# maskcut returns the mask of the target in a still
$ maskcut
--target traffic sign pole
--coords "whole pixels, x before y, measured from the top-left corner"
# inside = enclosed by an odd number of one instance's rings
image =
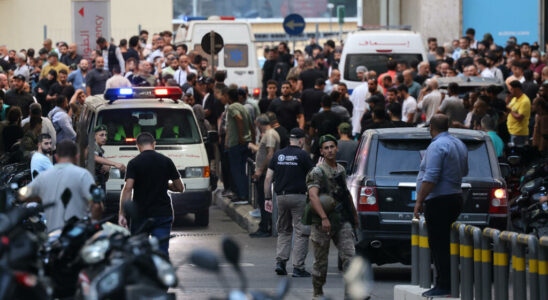
[[[210,40],[211,58],[211,73],[210,75],[213,79],[214,75],[215,59],[215,33],[216,32],[212,31],[210,33]]]

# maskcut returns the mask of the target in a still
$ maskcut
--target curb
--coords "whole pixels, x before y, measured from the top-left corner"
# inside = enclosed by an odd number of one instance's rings
[[[235,205],[229,198],[222,197],[222,189],[217,189],[213,194],[213,202],[222,210],[234,221],[241,227],[250,233],[257,231],[259,225],[260,219],[252,217],[249,213],[254,210],[252,206],[248,204]]]
[[[423,300],[427,298],[422,297],[422,293],[428,290],[420,287],[416,285],[396,285],[394,288],[394,300]],[[440,299],[438,300],[445,299],[449,299],[458,300],[461,298],[438,297],[428,298],[433,300]]]

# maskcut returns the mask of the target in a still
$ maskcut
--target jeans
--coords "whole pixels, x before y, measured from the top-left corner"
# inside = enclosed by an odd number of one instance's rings
[[[523,146],[529,143],[528,142],[529,137],[527,136],[514,135],[510,135],[510,141],[512,144],[513,142],[515,146]]]
[[[261,220],[259,224],[259,231],[271,233],[272,229],[272,218],[271,213],[265,210],[265,201],[264,184],[266,176],[265,173],[258,178],[256,185],[257,193],[257,203],[259,206],[261,214]]]
[[[174,217],[170,216],[168,217],[151,217],[154,221],[152,225],[149,229],[145,232],[153,236],[159,240],[166,237],[170,236],[172,222]],[[130,230],[132,235],[137,233],[137,232],[145,222],[149,218],[140,218],[135,220],[133,218],[130,223]],[[160,243],[159,247],[162,252],[169,256],[168,250],[169,246],[169,239]]]
[[[249,151],[247,144],[233,146],[228,149],[228,155],[230,167],[232,178],[236,188],[236,192],[239,198],[247,200],[249,198],[248,183],[248,178],[246,174],[246,167],[247,159],[249,156]]]
[[[458,194],[451,195],[443,195],[427,200],[424,205],[424,213],[428,229],[428,240],[435,266],[437,277],[435,281],[435,287],[450,291],[450,228],[451,224],[457,220],[462,208],[462,195]]]

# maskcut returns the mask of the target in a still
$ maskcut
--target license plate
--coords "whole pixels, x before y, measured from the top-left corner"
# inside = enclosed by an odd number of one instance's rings
[[[416,201],[416,191],[411,191],[411,201]]]

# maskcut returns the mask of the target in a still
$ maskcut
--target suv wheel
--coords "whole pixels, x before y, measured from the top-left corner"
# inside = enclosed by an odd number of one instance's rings
[[[195,219],[194,224],[197,226],[205,227],[208,226],[209,222],[209,208],[204,208],[195,213]]]

